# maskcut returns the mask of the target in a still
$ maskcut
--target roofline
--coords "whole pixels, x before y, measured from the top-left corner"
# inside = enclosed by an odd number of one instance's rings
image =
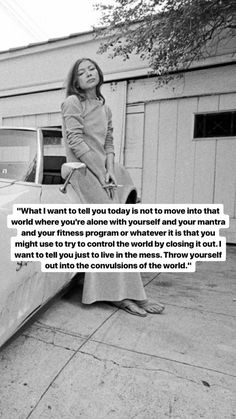
[[[73,33],[67,36],[64,36],[56,38],[51,38],[45,41],[38,42],[32,43],[25,45],[17,47],[10,48],[5,50],[1,50],[0,53],[0,54],[4,54],[14,52],[31,48],[45,45],[55,43],[55,42],[69,40],[73,38],[79,37],[91,34],[96,32],[93,30],[88,30],[90,31],[85,31],[77,33]]]

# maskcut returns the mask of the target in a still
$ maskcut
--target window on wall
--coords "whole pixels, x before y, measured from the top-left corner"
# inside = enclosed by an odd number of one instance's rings
[[[219,112],[199,114],[195,114],[194,125],[194,139],[203,138],[227,137],[236,136],[236,111],[225,111],[223,112]]]

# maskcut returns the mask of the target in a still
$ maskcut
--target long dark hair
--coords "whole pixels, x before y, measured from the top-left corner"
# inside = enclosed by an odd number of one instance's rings
[[[79,58],[75,63],[71,69],[68,75],[66,89],[66,96],[74,95],[78,96],[80,100],[85,100],[86,96],[84,90],[80,88],[78,81],[78,69],[80,64],[84,61],[89,61],[94,65],[98,72],[99,76],[99,82],[97,86],[96,87],[96,94],[98,99],[102,100],[103,104],[105,103],[105,99],[101,92],[100,88],[103,83],[104,79],[102,71],[98,65],[95,61],[89,58]]]

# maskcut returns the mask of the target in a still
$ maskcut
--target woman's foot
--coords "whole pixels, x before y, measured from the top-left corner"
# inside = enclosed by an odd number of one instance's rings
[[[140,306],[135,302],[131,300],[127,299],[125,299],[119,302],[112,302],[112,304],[121,309],[129,313],[129,314],[145,317],[147,316],[147,311]]]
[[[165,306],[159,303],[150,302],[147,300],[144,300],[140,301],[136,301],[136,303],[140,308],[144,309],[147,313],[154,314],[160,314],[164,311],[165,307]]]

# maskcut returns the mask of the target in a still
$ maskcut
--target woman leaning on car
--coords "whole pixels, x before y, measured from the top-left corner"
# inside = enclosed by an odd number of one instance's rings
[[[68,76],[66,94],[66,98],[62,104],[63,134],[66,148],[67,158],[69,162],[77,161],[85,163],[87,167],[86,174],[80,181],[79,186],[85,202],[90,203],[119,203],[116,191],[116,176],[114,170],[114,151],[112,130],[112,117],[111,112],[105,101],[100,89],[103,82],[103,74],[97,63],[89,58],[81,58],[75,62]],[[82,300],[82,304],[90,304],[97,301],[107,301],[132,314],[145,317],[147,313],[160,314],[164,308],[162,304],[152,303],[147,300],[140,273],[134,272],[123,272],[119,273],[109,272],[100,273],[94,272],[85,272]]]

